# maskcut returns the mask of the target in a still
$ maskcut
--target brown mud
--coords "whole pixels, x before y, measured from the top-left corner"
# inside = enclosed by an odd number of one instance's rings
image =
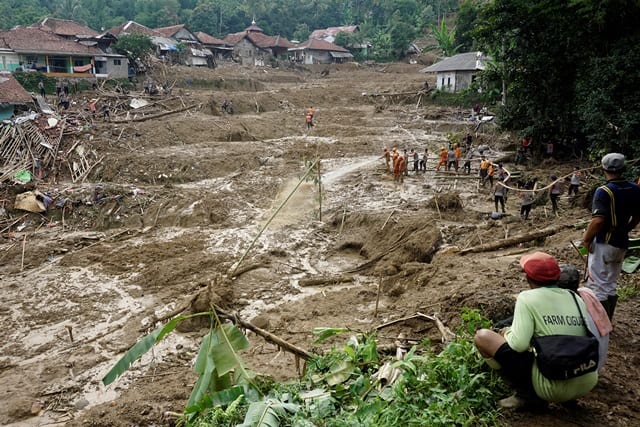
[[[54,425],[128,426],[133,425],[171,425],[183,408],[196,378],[191,367],[207,325],[195,321],[184,324],[112,385],[104,388],[99,380],[132,344],[164,317],[191,301],[188,311],[206,310],[212,302],[308,351],[323,351],[313,345],[313,328],[324,326],[369,330],[388,321],[420,313],[438,316],[451,330],[457,330],[462,307],[477,308],[495,321],[510,315],[517,293],[526,286],[516,260],[524,253],[540,249],[581,268],[581,261],[569,243],[580,239],[582,231],[572,226],[589,220],[580,200],[562,198],[560,217],[552,218],[549,207],[536,206],[529,221],[519,219],[517,195],[509,197],[506,216],[498,220],[489,219],[494,203],[487,189],[478,188],[476,179],[435,178],[436,155],[449,133],[463,136],[474,124],[455,119],[455,111],[393,96],[370,96],[419,90],[424,80],[417,67],[404,64],[370,67],[348,64],[330,67],[326,77],[317,69],[245,69],[230,64],[214,70],[171,69],[176,79],[190,79],[191,87],[175,87],[168,107],[197,104],[200,108],[154,120],[121,124],[96,121],[82,144],[105,157],[84,183],[73,184],[64,174],[48,177],[38,188],[72,200],[70,210],[28,215],[13,228],[0,234],[1,318],[4,326],[0,334],[0,424],[19,426]],[[618,304],[608,359],[597,387],[571,410],[556,405],[543,414],[504,414],[505,425],[582,426],[632,426],[640,424],[639,321],[640,300],[636,297]],[[294,356],[251,334],[251,348],[242,355],[254,371],[285,380],[297,377]],[[402,185],[395,184],[379,158],[383,146],[431,151],[427,173],[409,172]],[[458,250],[563,223],[567,228],[544,239],[494,251],[459,255]],[[322,214],[316,180],[304,181],[247,254],[236,278],[229,275],[269,218],[297,185],[310,161],[321,158]],[[380,345],[392,344],[400,331],[410,338],[439,340],[439,332],[432,324],[415,319],[380,333]],[[497,159],[514,150],[515,137],[498,134],[492,125],[482,126],[477,142],[488,145]],[[521,172],[546,183],[550,173],[570,173],[574,160],[565,164],[553,161]],[[348,276],[345,281],[314,286],[299,286],[304,280]],[[307,132],[303,114],[313,104],[316,126]],[[221,114],[219,104],[226,98],[234,100],[234,115]],[[11,210],[13,193],[6,191],[5,207],[15,219],[24,213]],[[637,276],[624,276],[624,283],[637,283]],[[378,285],[381,291],[376,314]]]

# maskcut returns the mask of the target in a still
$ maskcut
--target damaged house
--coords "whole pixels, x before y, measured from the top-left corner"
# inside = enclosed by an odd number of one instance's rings
[[[252,66],[262,66],[274,59],[287,59],[288,49],[296,46],[284,37],[278,36],[271,36],[264,34],[263,30],[253,21],[251,25],[241,32],[227,35],[223,40],[233,46],[233,55],[235,59],[243,65]]]
[[[26,110],[35,108],[34,100],[31,94],[27,92],[15,78],[8,72],[0,72],[0,120],[5,120],[9,119],[19,110]]]
[[[197,35],[192,32],[183,24],[168,27],[156,28],[155,31],[159,32],[165,37],[176,40],[184,45],[184,50],[180,53],[185,64],[189,66],[206,66],[214,68],[213,53],[205,47],[203,47]]]
[[[208,34],[203,32],[196,32],[195,34],[202,45],[213,53],[214,57],[214,60],[221,60],[227,58],[231,58],[233,51],[233,46],[223,40],[219,39]]]

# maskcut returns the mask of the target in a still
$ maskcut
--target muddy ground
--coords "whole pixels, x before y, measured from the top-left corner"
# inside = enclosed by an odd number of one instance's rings
[[[491,220],[492,198],[474,179],[435,176],[436,152],[450,134],[460,136],[474,127],[469,121],[455,119],[455,111],[426,104],[421,98],[388,95],[419,90],[425,78],[415,66],[403,64],[366,67],[349,64],[316,69],[248,69],[229,64],[215,70],[163,70],[163,77],[175,84],[166,109],[195,104],[198,108],[152,120],[120,124],[96,120],[94,125],[65,139],[63,149],[79,142],[98,157],[105,156],[84,182],[72,183],[64,168],[37,184],[38,189],[68,200],[64,212],[55,208],[44,214],[29,214],[0,234],[1,317],[0,346],[0,424],[17,426],[60,425],[128,426],[135,425],[170,425],[183,408],[196,378],[190,367],[207,323],[186,323],[109,387],[101,386],[101,378],[132,344],[166,317],[186,307],[186,312],[205,310],[212,302],[308,351],[323,351],[313,344],[313,327],[328,326],[365,330],[418,312],[437,316],[454,331],[459,323],[461,307],[480,308],[490,319],[508,317],[518,291],[527,287],[516,260],[524,253],[540,249],[578,267],[582,263],[569,243],[580,239],[581,231],[573,226],[589,220],[581,199],[562,198],[560,218],[553,218],[548,207],[536,206],[529,221],[520,220],[515,193],[507,201],[507,217]],[[609,357],[598,386],[572,410],[553,406],[546,414],[505,414],[506,425],[640,426],[639,298],[621,302],[616,313]],[[250,334],[251,347],[243,356],[252,369],[283,381],[297,377],[295,357]],[[427,173],[410,172],[402,185],[395,184],[379,158],[384,145],[432,152]],[[567,227],[545,239],[493,251],[461,255],[459,250],[560,224]],[[491,124],[482,127],[475,144],[486,144],[493,159],[504,159],[507,169],[518,171],[508,159],[515,148],[516,137],[498,134]],[[413,339],[441,337],[433,324],[415,320],[380,332],[380,345],[392,343],[400,331]],[[238,266],[238,262],[275,211],[299,183],[309,162],[320,157],[321,199],[315,179],[304,180]],[[534,169],[520,168],[520,174],[546,182],[550,173],[568,174],[577,159],[547,161]],[[12,209],[15,194],[23,189],[3,188],[4,224],[25,214]],[[303,115],[310,104],[314,106],[316,126],[307,132]],[[222,115],[218,106],[225,97],[234,101],[235,115]],[[301,287],[307,279],[336,278],[335,283]],[[637,283],[637,276],[624,276],[625,283]],[[382,289],[376,313],[378,284]]]

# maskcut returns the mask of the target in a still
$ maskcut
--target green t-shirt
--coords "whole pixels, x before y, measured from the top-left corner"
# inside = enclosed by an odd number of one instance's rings
[[[532,336],[563,335],[571,335],[582,336],[586,335],[586,330],[582,323],[582,319],[570,292],[554,286],[537,288],[524,291],[519,294],[516,301],[512,326],[505,333],[504,337],[511,348],[519,353],[530,350]],[[539,397],[550,402],[562,402],[575,399],[586,394],[597,384],[598,378],[597,372],[590,373],[568,380],[551,380],[541,375],[534,361],[532,372],[532,380],[534,388]],[[586,308],[581,298],[576,297],[583,316],[588,316]]]

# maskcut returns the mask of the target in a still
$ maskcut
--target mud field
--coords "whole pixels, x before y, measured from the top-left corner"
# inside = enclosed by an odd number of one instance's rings
[[[549,207],[535,207],[528,222],[518,218],[518,199],[513,193],[507,202],[507,217],[492,220],[493,200],[487,189],[479,189],[475,179],[435,178],[436,153],[448,134],[462,135],[473,128],[471,122],[456,120],[454,111],[422,104],[419,99],[388,94],[417,91],[425,79],[416,66],[397,64],[377,67],[333,66],[322,76],[324,68],[288,70],[246,69],[231,65],[212,70],[172,70],[179,83],[166,103],[172,108],[194,104],[200,107],[144,122],[109,123],[99,120],[84,134],[63,142],[67,148],[79,141],[102,159],[83,183],[72,183],[64,173],[48,176],[37,188],[73,200],[72,209],[28,215],[0,235],[0,319],[0,424],[16,426],[64,425],[119,426],[170,425],[184,406],[196,377],[190,368],[208,323],[188,322],[107,388],[99,380],[134,342],[172,314],[205,311],[212,302],[308,351],[323,351],[313,344],[312,328],[324,326],[369,330],[388,321],[421,313],[438,316],[453,331],[459,323],[461,307],[479,308],[493,320],[509,316],[517,294],[527,286],[516,261],[525,252],[541,249],[581,268],[581,261],[569,243],[580,239],[582,231],[574,227],[590,218],[580,199],[561,198],[561,217],[552,218]],[[640,347],[639,298],[618,304],[609,356],[597,387],[572,410],[554,406],[545,414],[504,414],[507,425],[564,426],[640,426]],[[251,369],[281,380],[296,378],[295,357],[251,333],[251,348],[242,355]],[[403,185],[395,184],[379,158],[385,145],[431,152],[427,173],[410,172]],[[504,159],[507,169],[516,170],[509,161],[517,140],[486,125],[473,144],[486,144],[493,159]],[[550,237],[502,249],[461,255],[460,250],[562,224]],[[379,344],[391,344],[400,331],[409,337],[440,339],[433,324],[413,321],[382,331]],[[569,174],[575,160],[565,164],[552,161],[519,173],[546,182],[550,173]],[[317,175],[299,182],[310,162],[319,157],[322,193],[318,192]],[[16,219],[25,213],[11,210],[17,189],[3,189],[3,207]],[[307,132],[303,114],[313,104],[316,126]],[[226,98],[234,100],[234,115],[221,114],[219,104]],[[239,265],[250,244],[273,216],[272,220]],[[637,276],[624,276],[625,283],[637,283]],[[274,214],[295,188],[293,196]],[[381,290],[376,314],[377,286]]]

